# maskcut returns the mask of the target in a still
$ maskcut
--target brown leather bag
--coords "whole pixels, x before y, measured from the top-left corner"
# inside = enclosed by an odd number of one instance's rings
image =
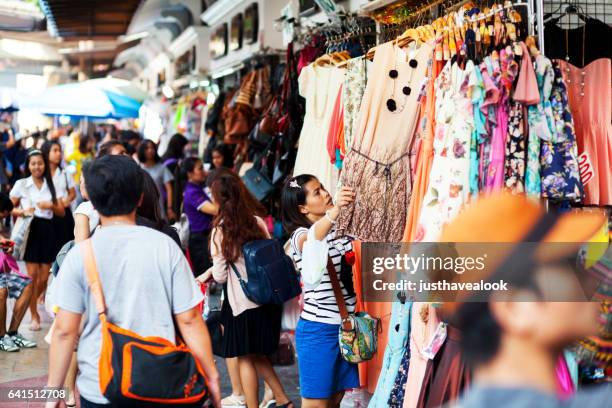
[[[225,128],[224,143],[229,144],[239,144],[245,142],[250,132],[255,125],[256,115],[252,106],[252,102],[254,97],[257,78],[256,71],[252,71],[243,78],[242,83],[237,95],[234,105],[229,107],[226,113],[225,122]]]
[[[238,144],[244,142],[249,134],[254,124],[255,117],[251,107],[237,102],[234,107],[229,110],[225,120],[225,127],[224,144]]]

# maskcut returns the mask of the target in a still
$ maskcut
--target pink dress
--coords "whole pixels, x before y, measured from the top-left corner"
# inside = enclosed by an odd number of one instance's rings
[[[511,48],[508,47],[500,51],[500,61],[501,69],[498,77],[499,81],[499,98],[497,102],[496,117],[496,122],[491,141],[491,158],[487,176],[487,180],[485,190],[488,192],[498,191],[502,189],[504,185],[505,151],[508,135],[509,107],[508,99],[509,99],[513,83],[518,73],[518,65],[514,60],[514,55]]]
[[[602,58],[592,62],[583,68],[579,68],[559,59],[559,63],[568,89],[570,109],[573,117],[577,139],[580,171],[585,190],[584,205],[612,205],[612,120],[611,59]]]

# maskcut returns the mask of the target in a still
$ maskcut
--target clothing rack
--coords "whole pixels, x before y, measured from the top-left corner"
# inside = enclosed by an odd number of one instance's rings
[[[390,37],[401,34],[408,26],[410,22],[417,20],[427,13],[439,8],[439,14],[447,14],[458,9],[470,1],[468,0],[453,1],[445,0],[429,0],[427,3],[416,8],[407,10],[405,19],[398,23],[386,24],[380,23],[383,43],[390,31]],[[531,35],[543,33],[544,28],[543,9],[542,4],[544,0],[520,0],[511,4],[502,4],[495,10],[490,11],[485,18],[489,18],[497,12],[511,8],[524,8],[527,21],[527,34]],[[397,2],[378,2],[379,6],[363,7],[361,12],[376,15],[375,10],[385,5],[387,6],[395,4]],[[542,53],[544,49],[544,35],[538,35],[538,44]],[[475,17],[475,19],[470,18],[465,20],[472,21],[479,21],[482,17]],[[580,1],[600,1],[598,0],[577,0]]]

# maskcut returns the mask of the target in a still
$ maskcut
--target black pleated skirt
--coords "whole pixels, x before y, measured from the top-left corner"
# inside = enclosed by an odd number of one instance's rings
[[[55,253],[57,254],[64,244],[69,241],[74,239],[74,228],[75,224],[74,219],[72,212],[70,208],[66,208],[64,217],[60,217],[56,216],[52,219],[53,223],[53,227],[56,235],[55,240],[56,244],[56,248]]]
[[[25,262],[49,264],[53,262],[57,254],[57,236],[53,220],[36,217],[34,217],[31,223],[24,257]]]
[[[226,358],[244,356],[250,354],[268,355],[274,353],[278,348],[280,337],[282,310],[282,305],[262,305],[255,309],[250,309],[234,317],[226,295],[223,302],[222,309],[222,319],[224,327],[222,341],[222,356]]]

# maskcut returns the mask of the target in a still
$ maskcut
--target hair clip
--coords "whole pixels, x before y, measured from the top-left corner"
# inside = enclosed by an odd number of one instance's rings
[[[297,188],[301,189],[300,185],[299,185],[295,179],[293,180],[289,183],[289,187],[293,188]]]

